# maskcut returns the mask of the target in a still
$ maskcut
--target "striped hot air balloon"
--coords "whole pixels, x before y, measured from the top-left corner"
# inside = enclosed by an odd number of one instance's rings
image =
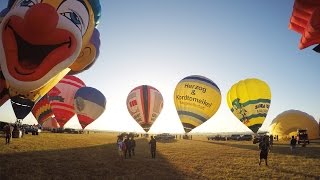
[[[227,102],[230,109],[235,116],[250,129],[256,134],[258,130],[262,125],[267,115],[270,106],[271,100],[271,92],[269,87],[267,83],[261,80],[254,78],[242,80],[232,86],[227,95]]]
[[[35,104],[31,112],[37,120],[39,124],[44,125],[42,124],[53,116],[53,113],[50,106],[48,95],[46,94]]]
[[[148,132],[150,128],[159,115],[163,107],[163,98],[160,92],[155,88],[151,86],[147,85],[143,85],[135,88],[128,94],[126,104],[127,104],[127,108],[130,114],[141,126],[146,132]]]
[[[61,127],[62,127],[75,115],[74,104],[74,96],[76,92],[79,88],[84,87],[85,85],[83,81],[76,77],[71,75],[67,75],[53,88],[48,92],[49,100],[51,108],[56,119],[60,126]]]
[[[206,121],[214,115],[217,111],[221,103],[221,94],[220,90],[216,84],[211,80],[203,76],[196,75],[192,75],[182,79],[177,85],[174,92],[174,102],[180,119],[184,128],[185,132],[189,132],[196,127],[200,125]]]
[[[74,97],[74,105],[78,119],[83,129],[95,120],[104,112],[106,104],[106,99],[104,95],[98,90],[94,88],[90,87],[81,87],[76,93]]]

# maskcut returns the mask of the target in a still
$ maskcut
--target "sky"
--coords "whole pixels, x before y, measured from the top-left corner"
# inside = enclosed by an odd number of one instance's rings
[[[151,128],[150,133],[170,132],[175,133],[182,133],[183,129],[174,105],[173,93],[178,82],[185,77],[191,75],[201,75],[213,80],[221,90],[222,100],[219,110],[214,116],[192,131],[199,132],[250,131],[229,110],[226,101],[226,96],[228,91],[234,83],[247,78],[258,78],[268,83],[272,93],[271,105],[267,116],[261,130],[267,130],[269,125],[277,115],[287,110],[294,109],[306,112],[312,116],[318,121],[320,117],[319,103],[320,99],[320,54],[312,51],[312,47],[299,51],[300,34],[287,29],[293,6],[294,0],[274,0],[264,1],[246,0],[242,1],[220,0],[134,0],[102,0],[101,4],[102,8],[102,16],[98,26],[101,40],[100,55],[92,68],[78,75],[87,85],[100,90],[105,96],[107,100],[106,110],[96,121],[85,128],[115,131],[142,131],[142,129],[129,114],[126,105],[126,99],[129,92],[134,88],[140,85],[150,85],[156,88],[162,93],[164,100],[163,110]],[[9,103],[0,108],[0,119],[15,119]],[[75,117],[66,125],[72,127],[81,127]],[[30,123],[35,121],[31,114],[23,121]],[[6,5],[5,0],[1,0],[0,9]]]

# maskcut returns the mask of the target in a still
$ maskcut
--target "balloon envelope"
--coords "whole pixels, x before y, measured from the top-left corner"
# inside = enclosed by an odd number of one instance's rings
[[[63,127],[65,123],[67,123],[75,114],[74,106],[73,104],[74,100],[74,96],[75,94],[78,89],[85,86],[84,82],[78,78],[74,76],[70,75],[67,75],[53,88],[48,92],[49,100],[51,108],[56,119],[60,126],[61,127]]]
[[[48,118],[44,123],[43,121],[42,127],[45,128],[60,128],[60,126],[57,121],[54,117],[52,117]]]
[[[74,105],[77,116],[80,123],[83,129],[95,120],[104,112],[106,104],[106,99],[104,95],[98,90],[94,88],[90,87],[81,87],[76,93],[74,97]]]
[[[189,132],[196,127],[200,125],[212,117],[217,111],[221,103],[221,93],[219,87],[211,80],[203,76],[195,75],[194,75],[183,78],[177,85],[174,92],[174,102],[180,119],[184,128],[185,132]]]
[[[54,115],[51,109],[49,101],[48,95],[46,94],[35,104],[32,110],[32,113],[37,120],[40,125],[44,125],[42,124],[49,119]]]
[[[12,96],[14,97],[10,97],[11,102],[12,106],[13,109],[17,119],[23,119],[29,114],[33,107],[34,106],[34,102],[22,96]]]
[[[320,14],[320,1],[308,0],[295,0],[293,8],[292,15],[290,19],[289,28],[290,29],[297,32],[301,34],[301,40],[300,38],[299,49],[303,49],[315,44],[319,44],[320,42],[320,20],[319,22]],[[317,47],[313,49],[318,52],[320,47],[318,45]]]
[[[271,92],[268,84],[263,81],[258,79],[253,78],[249,79],[242,80],[235,84],[231,88],[227,94],[227,103],[230,109],[235,116],[243,123],[255,133],[256,133],[261,126],[265,119],[267,115],[270,106],[271,100]]]
[[[316,120],[310,115],[304,112],[297,110],[288,110],[278,115],[272,122],[269,128],[270,133],[274,135],[278,135],[279,139],[283,139],[285,140],[290,139],[292,135],[296,136],[297,134],[297,130],[300,129],[307,129],[309,139],[315,139],[319,137],[319,133],[318,124]]]
[[[143,85],[135,88],[128,94],[126,104],[127,104],[127,108],[130,114],[141,126],[147,133],[154,122],[160,113],[163,107],[163,98],[160,92],[155,88],[151,86],[147,85]]]

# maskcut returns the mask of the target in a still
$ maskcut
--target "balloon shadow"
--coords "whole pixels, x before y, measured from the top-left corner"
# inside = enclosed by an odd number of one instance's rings
[[[118,151],[116,143],[98,145],[87,147],[58,150],[46,150],[27,152],[3,154],[0,154],[1,163],[0,170],[0,179],[85,179],[184,179],[184,174],[169,162],[166,158],[161,155],[161,152],[157,151],[156,159],[152,159],[149,147],[148,140],[143,138],[140,138],[136,140],[135,155],[130,158],[121,160]],[[192,176],[192,174],[187,175]]]
[[[312,143],[306,147],[301,147],[301,145],[297,145],[293,152],[291,152],[289,144],[282,144],[274,143],[271,149],[271,153],[278,154],[286,155],[303,156],[301,157],[320,159],[320,143],[314,142]],[[222,141],[224,142],[198,140],[196,141],[201,141],[218,145],[220,145],[238,148],[250,150],[258,150],[258,144],[252,144],[252,142],[248,141],[244,142],[240,140],[240,144],[239,141]]]

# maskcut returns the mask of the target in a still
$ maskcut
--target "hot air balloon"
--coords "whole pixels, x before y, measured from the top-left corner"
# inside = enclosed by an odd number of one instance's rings
[[[254,78],[242,80],[232,86],[228,92],[227,97],[227,103],[230,109],[235,116],[250,129],[255,133],[256,133],[263,123],[267,115],[270,106],[271,98],[271,92],[269,87],[267,83],[261,80]]]
[[[61,127],[63,127],[65,123],[71,119],[75,114],[74,106],[73,101],[74,103],[74,96],[76,92],[79,88],[84,87],[85,85],[83,81],[76,77],[71,75],[67,75],[53,88],[48,92],[49,102],[54,115],[56,119],[60,126]]]
[[[184,78],[178,83],[175,89],[174,94],[174,101],[178,114],[183,126],[186,133],[190,132],[191,130],[200,125],[212,117],[217,111],[221,103],[221,93],[219,87],[211,80],[203,76],[197,75],[192,75]]]
[[[297,130],[300,129],[307,129],[309,139],[314,139],[319,138],[319,133],[318,124],[314,117],[305,112],[297,110],[287,110],[276,116],[276,117],[272,122],[269,127],[269,132],[273,134],[274,135],[278,135],[279,139],[282,139],[287,140],[292,136],[296,136],[297,134]]]
[[[295,0],[293,8],[292,15],[290,19],[289,28],[290,29],[297,32],[301,34],[301,37],[299,47],[301,49],[303,49],[315,44],[319,44],[320,42],[320,20],[319,22],[320,16],[320,1],[308,0]],[[320,52],[320,45],[319,45],[314,48],[315,51]]]
[[[53,113],[50,106],[48,95],[47,94],[44,96],[36,103],[31,111],[32,111],[32,113],[37,120],[40,125],[44,125],[42,124],[47,121],[47,120],[52,118],[54,114]]]
[[[35,103],[51,89],[70,71],[75,74],[91,67],[98,55],[100,42],[98,30],[95,28],[99,21],[101,14],[100,0],[65,1],[57,2],[56,0],[28,1],[8,0],[8,4],[6,8],[0,12],[0,52],[0,67],[1,71],[0,80],[1,86],[6,85],[5,87],[0,87],[0,107],[9,97],[15,97],[12,101],[16,104],[21,104],[20,110],[26,112],[31,109],[26,107],[25,101],[29,100]]]
[[[45,128],[55,129],[60,128],[60,126],[54,117],[50,117],[52,118],[48,118],[44,123],[43,121],[42,127]]]
[[[157,118],[159,115],[163,107],[163,98],[160,92],[155,88],[151,86],[147,85],[143,85],[135,88],[128,94],[126,102],[127,106],[127,108],[130,114],[141,126],[146,132],[148,132],[151,126]]]
[[[34,105],[34,102],[29,99],[28,99],[23,96],[21,96],[17,95],[17,96],[10,97],[10,99],[12,106],[13,109],[16,117],[19,121],[23,120],[30,112],[32,109]]]
[[[9,98],[8,89],[6,85],[6,82],[1,71],[1,68],[0,70],[0,108]]]
[[[95,120],[104,112],[106,104],[106,99],[104,95],[98,90],[94,88],[90,87],[83,87],[79,89],[78,89],[74,97],[74,105],[77,116],[80,123],[83,129]]]

